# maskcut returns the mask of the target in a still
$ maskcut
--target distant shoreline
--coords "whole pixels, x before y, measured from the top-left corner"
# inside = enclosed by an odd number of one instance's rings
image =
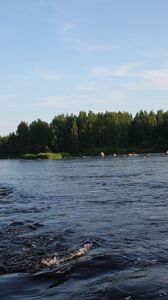
[[[104,113],[98,113],[81,111],[78,115],[65,115],[63,114],[55,116],[50,124],[39,119],[29,124],[23,121],[18,126],[16,132],[11,133],[5,137],[0,137],[0,157],[19,157],[24,155],[33,159],[59,159],[60,155],[64,157],[69,156],[97,156],[102,152],[106,155],[116,154],[141,153],[153,153],[166,152],[168,149],[168,112],[164,112],[160,109],[157,113],[142,111],[142,110],[133,117],[129,112],[113,112],[107,111]]]
[[[65,158],[71,158],[84,157],[82,158],[89,157],[102,157],[100,156],[107,157],[125,156],[132,157],[141,156],[145,155],[156,154],[163,154],[167,155],[167,151],[145,151],[145,148],[144,151],[128,151],[124,152],[122,151],[114,152],[110,153],[102,152],[104,155],[101,155],[101,152],[98,153],[90,153],[92,152],[86,153],[71,154],[69,153],[50,153],[52,152],[46,153],[40,153],[36,154],[32,153],[25,154],[18,156],[1,156],[0,159],[14,159],[33,160],[59,160]]]

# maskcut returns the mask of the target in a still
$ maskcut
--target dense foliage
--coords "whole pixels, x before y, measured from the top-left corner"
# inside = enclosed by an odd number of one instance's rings
[[[68,152],[72,154],[77,154],[81,153],[86,154],[98,154],[100,150],[107,153],[118,152],[124,152],[135,151],[139,152],[144,151],[164,151],[168,149],[168,112],[164,112],[160,110],[156,113],[152,112],[141,111],[136,114],[134,118],[128,112],[115,112],[95,113],[91,111],[87,113],[82,111],[77,115],[65,115],[63,114],[55,116],[51,123],[51,124],[41,120],[33,121],[29,126],[26,122],[22,122],[18,125],[16,133],[11,133],[5,137],[0,137],[0,157],[14,157],[29,153],[51,152],[55,153],[62,152]]]

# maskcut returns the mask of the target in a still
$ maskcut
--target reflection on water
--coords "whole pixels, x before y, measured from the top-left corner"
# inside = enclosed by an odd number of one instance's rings
[[[0,160],[0,271],[0,298],[5,300],[14,299],[98,299],[168,299],[167,275],[168,261],[168,240],[167,236],[168,226],[168,183],[167,179],[168,169],[168,157],[163,155],[151,155],[147,157],[140,156],[136,157],[78,158],[57,161]]]

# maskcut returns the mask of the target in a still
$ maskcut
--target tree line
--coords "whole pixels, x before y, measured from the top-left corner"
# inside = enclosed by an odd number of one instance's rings
[[[99,149],[105,150],[106,154],[113,152],[124,152],[136,149],[138,151],[164,151],[168,149],[168,111],[164,113],[161,109],[155,113],[152,111],[148,112],[142,110],[133,117],[129,112],[112,112],[98,113],[81,111],[78,115],[71,114],[67,115],[62,114],[55,116],[50,124],[39,119],[29,124],[23,121],[18,126],[16,132],[12,132],[7,136],[0,137],[0,157],[15,157],[27,153],[52,152],[67,152],[73,154],[87,153],[94,154],[98,154]]]

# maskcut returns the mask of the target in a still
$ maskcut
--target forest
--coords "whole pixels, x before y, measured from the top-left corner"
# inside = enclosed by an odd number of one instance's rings
[[[72,114],[68,115],[61,114],[55,116],[50,124],[40,119],[36,120],[29,124],[23,121],[18,125],[16,132],[13,132],[6,136],[0,136],[0,157],[18,157],[24,154],[31,153],[35,154],[48,152],[59,153],[68,153],[71,155],[98,155],[102,150],[106,154],[119,153],[117,154],[132,152],[160,152],[168,150],[168,111],[164,112],[160,110],[155,113],[152,111],[149,112],[141,110],[133,117],[129,112],[115,112],[95,113],[91,111],[88,112],[82,111],[77,115]]]

